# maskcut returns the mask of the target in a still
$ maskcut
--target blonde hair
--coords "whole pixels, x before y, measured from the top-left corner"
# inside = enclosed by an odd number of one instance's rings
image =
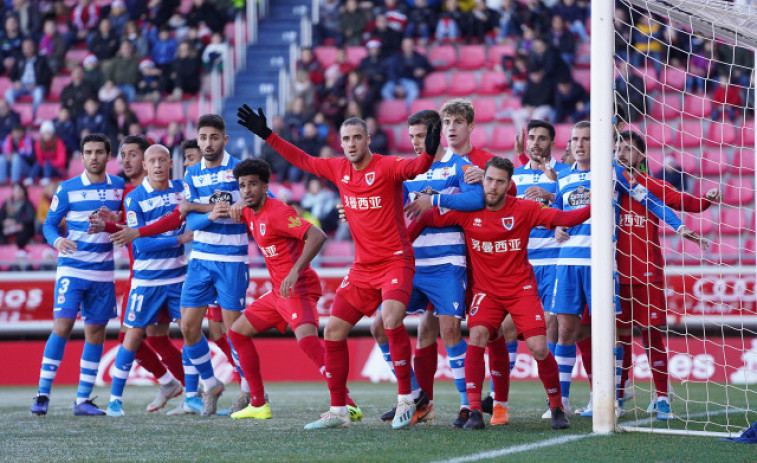
[[[447,116],[462,116],[468,124],[474,123],[475,114],[475,110],[470,100],[462,98],[457,98],[445,102],[440,110],[442,117]]]

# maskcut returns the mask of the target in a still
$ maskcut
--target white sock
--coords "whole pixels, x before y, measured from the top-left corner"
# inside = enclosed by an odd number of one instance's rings
[[[166,370],[166,373],[158,379],[158,381],[160,385],[167,385],[174,381],[175,379],[171,372],[168,370]]]
[[[249,384],[247,380],[243,378],[242,378],[240,382],[240,387],[242,391],[246,393],[250,393],[251,392]]]
[[[398,401],[403,399],[413,402],[417,396],[412,393],[410,394],[399,394],[398,397]]]
[[[500,405],[505,408],[508,408],[508,402],[506,401],[496,401],[496,399],[493,403],[493,406]]]
[[[330,406],[330,411],[341,416],[345,416],[348,412],[347,411],[347,407],[345,406]]]
[[[122,400],[122,397],[118,396],[115,396],[111,394],[109,400],[111,402],[115,400]]]
[[[203,384],[204,388],[206,392],[212,389],[219,383],[218,379],[214,376],[208,379],[203,379],[201,380]]]
[[[76,404],[78,405],[83,403],[89,400],[89,398],[81,398],[77,397],[76,400]]]

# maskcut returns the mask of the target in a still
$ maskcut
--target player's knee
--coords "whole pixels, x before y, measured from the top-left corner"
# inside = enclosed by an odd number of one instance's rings
[[[480,347],[485,347],[491,336],[488,328],[481,326],[477,326],[470,329],[469,344]]]
[[[540,361],[546,358],[549,354],[549,350],[545,342],[540,344],[530,345],[529,344],[529,348],[535,360]]]
[[[455,345],[459,343],[462,337],[459,326],[458,324],[451,323],[440,326],[440,334],[445,344],[450,346]]]

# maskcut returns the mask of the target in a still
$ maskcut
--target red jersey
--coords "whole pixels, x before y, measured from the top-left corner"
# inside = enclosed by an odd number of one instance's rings
[[[410,258],[414,257],[404,220],[402,182],[427,171],[433,162],[433,157],[427,154],[411,159],[373,154],[368,166],[357,172],[347,158],[315,158],[273,134],[265,141],[296,167],[331,181],[338,188],[355,244],[355,263],[364,265],[383,263],[393,260]]]
[[[294,209],[281,201],[273,198],[267,198],[261,211],[256,214],[251,208],[245,208],[243,212],[243,221],[248,227],[263,256],[272,281],[274,295],[279,296],[279,291],[282,282],[290,272],[295,263],[302,255],[305,234],[312,224],[299,216]],[[314,270],[309,265],[302,270],[294,289],[297,295],[303,295],[321,294],[321,285],[318,277]]]
[[[486,208],[473,212],[449,211],[440,216],[437,208],[432,214],[424,214],[417,224],[411,225],[411,237],[427,226],[436,227],[459,225],[463,229],[466,245],[472,268],[472,280],[470,285],[474,290],[505,298],[511,297],[521,291],[536,287],[537,284],[532,267],[528,259],[527,247],[531,230],[538,226],[553,228],[557,226],[574,226],[588,219],[590,214],[590,206],[565,213],[556,209],[544,206],[536,202],[508,196],[502,209],[493,211]]]
[[[664,280],[663,267],[664,263],[659,240],[659,220],[654,216],[648,215],[648,210],[640,203],[634,200],[628,195],[620,195],[620,202],[621,213],[618,227],[617,246],[617,267],[621,284],[637,284],[658,283]],[[680,192],[667,182],[642,174],[635,178],[643,186],[672,209],[687,212],[701,212],[710,207],[712,203],[704,198],[698,198],[688,194]]]
[[[466,156],[470,159],[473,164],[480,168],[485,170],[485,166],[489,159],[493,158],[494,154],[479,148],[474,147]],[[517,196],[517,186],[515,182],[511,182],[511,186],[507,193],[508,195],[513,197]]]

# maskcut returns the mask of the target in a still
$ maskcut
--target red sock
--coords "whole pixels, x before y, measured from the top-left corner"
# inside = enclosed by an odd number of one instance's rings
[[[184,384],[184,374],[182,362],[182,356],[181,352],[170,339],[167,335],[165,336],[160,336],[148,337],[147,340],[150,345],[161,358],[161,360],[166,367],[170,370],[174,377]]]
[[[549,352],[548,356],[541,360],[537,360],[538,372],[540,378],[543,384],[549,398],[550,408],[553,408],[557,407],[562,408],[562,404],[560,384],[559,371],[557,363],[553,355]]]
[[[261,406],[265,404],[265,395],[260,368],[259,356],[253,342],[252,338],[238,333],[232,330],[228,330],[228,335],[231,339],[235,347],[243,373],[250,387],[251,401],[251,405],[257,407]]]
[[[224,352],[228,360],[231,365],[235,365],[232,354],[230,346],[226,337],[226,334],[222,334],[222,336],[216,340],[212,341]]]
[[[308,336],[299,340],[298,343],[300,348],[313,363],[321,374],[323,374],[325,370],[324,362],[325,350],[321,342],[317,336]]]
[[[593,382],[591,382],[592,376],[592,356],[591,352],[592,348],[591,338],[590,336],[583,340],[576,343],[576,344],[580,352],[583,366],[589,380],[590,389]]]
[[[485,348],[468,344],[465,359],[465,369],[466,385],[469,403],[471,411],[482,411],[481,404],[481,394],[485,373],[485,365],[484,356]]]
[[[401,324],[399,327],[385,330],[388,337],[390,349],[390,353],[394,366],[398,389],[398,394],[409,394],[412,392],[411,387],[411,361],[412,351],[409,337],[406,328]]]
[[[346,384],[349,371],[349,353],[346,340],[342,341],[333,341],[325,340],[325,361],[327,382],[331,397],[331,406],[345,406],[346,402],[347,388]]]
[[[157,379],[165,375],[167,370],[151,347],[142,341],[135,355],[135,359],[137,363],[148,371]],[[121,331],[118,336],[119,343],[122,344],[126,333]]]
[[[487,345],[489,354],[489,365],[495,400],[504,402],[508,401],[509,395],[510,380],[509,359],[505,338],[502,336],[495,340],[489,341]]]
[[[417,381],[420,387],[427,395],[430,400],[433,400],[434,377],[437,370],[438,360],[438,352],[437,341],[432,344],[423,348],[416,349],[413,365]]]
[[[648,349],[653,379],[658,396],[668,396],[668,361],[667,350],[664,341],[662,332],[653,327],[648,329],[642,329],[643,342],[648,346]]]
[[[625,392],[625,385],[628,378],[632,362],[632,355],[633,351],[632,340],[632,335],[625,335],[617,337],[623,347],[623,355],[620,386],[623,394],[619,396],[620,399],[624,398]]]

